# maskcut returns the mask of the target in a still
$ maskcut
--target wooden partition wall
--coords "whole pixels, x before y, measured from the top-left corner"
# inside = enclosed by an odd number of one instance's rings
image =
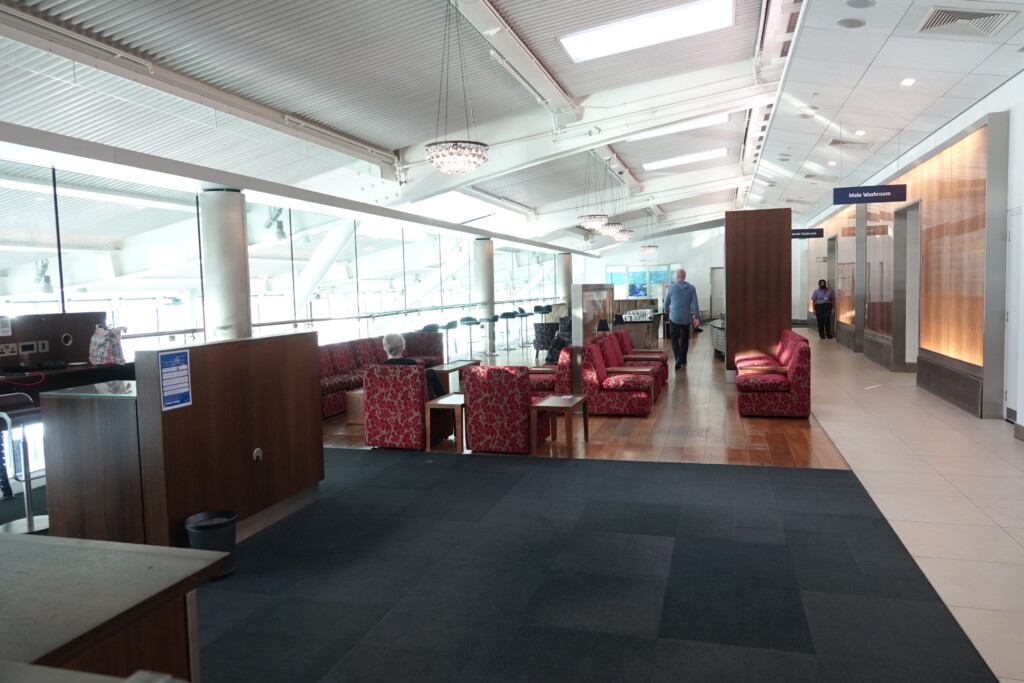
[[[735,370],[734,355],[747,351],[775,352],[780,332],[791,327],[791,300],[792,278],[791,253],[791,210],[787,208],[725,212],[726,335],[726,370]]]

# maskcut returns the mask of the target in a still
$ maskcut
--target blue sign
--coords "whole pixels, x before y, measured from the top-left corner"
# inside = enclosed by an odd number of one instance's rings
[[[839,188],[833,188],[833,205],[867,203],[892,202],[899,202],[906,201],[906,184],[871,186]]]
[[[190,366],[188,349],[170,352],[163,352],[158,355],[160,372],[160,384],[162,407],[164,411],[191,405]]]
[[[647,285],[648,274],[646,270],[630,270],[628,276],[628,282],[632,285]]]
[[[818,228],[816,229],[802,229],[792,230],[791,235],[793,240],[794,239],[819,238],[824,237],[824,228]]]
[[[612,271],[607,273],[607,283],[614,285],[622,285],[626,284],[626,273],[622,271]]]

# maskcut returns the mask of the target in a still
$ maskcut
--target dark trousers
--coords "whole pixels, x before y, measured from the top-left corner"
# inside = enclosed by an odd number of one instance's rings
[[[672,322],[670,324],[670,340],[676,364],[686,364],[690,334],[690,326],[685,324],[679,324]]]
[[[815,314],[817,319],[819,335],[821,339],[832,338],[831,325],[832,310],[833,306],[830,302],[823,304],[815,304]]]

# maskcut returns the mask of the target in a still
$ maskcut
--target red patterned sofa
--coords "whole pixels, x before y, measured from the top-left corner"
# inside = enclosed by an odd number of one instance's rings
[[[644,360],[648,358],[654,358],[660,361],[664,365],[666,383],[668,376],[668,354],[662,351],[655,349],[634,349],[626,331],[620,330],[613,334],[618,340],[620,348],[626,360]]]
[[[467,448],[476,451],[508,453],[530,453],[530,406],[544,397],[531,393],[528,368],[517,366],[473,366],[463,369],[463,389],[465,396],[465,431]],[[549,414],[542,412],[538,417],[538,443],[550,435]]]
[[[363,387],[363,369],[387,359],[383,347],[383,336],[330,344],[319,347],[319,358],[322,404],[322,417],[326,418],[344,412],[346,408],[345,392]],[[444,350],[443,335],[439,332],[409,332],[402,335],[406,342],[405,356],[415,360],[424,367],[430,367],[444,363]]]
[[[810,369],[810,348],[807,339],[789,330],[782,331],[775,356],[764,354],[746,354],[736,356],[738,400],[738,412],[745,416],[808,417],[811,408]]]
[[[365,369],[363,384],[366,393],[364,408],[364,442],[368,446],[424,450],[425,446],[425,432],[424,403],[429,399],[424,368],[419,365],[386,365],[374,364]],[[431,446],[448,437],[454,432],[454,420],[451,411],[431,411]]]
[[[592,415],[634,415],[645,416],[650,413],[658,384],[653,377],[631,374],[608,374],[599,347],[593,343],[582,347],[581,369],[583,389],[586,396],[588,413]]]
[[[626,360],[619,345],[618,341],[612,334],[599,340],[597,344],[601,350],[606,369],[609,373],[638,374],[642,372],[651,376],[655,379],[654,395],[652,399],[656,401],[660,393],[662,385],[667,383],[667,373],[660,360],[651,358],[636,360]]]

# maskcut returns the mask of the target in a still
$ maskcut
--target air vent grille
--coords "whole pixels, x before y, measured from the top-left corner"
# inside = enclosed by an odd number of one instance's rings
[[[797,23],[799,18],[799,12],[792,12],[789,17],[787,24],[787,28],[786,33],[790,34],[795,32]]]
[[[833,147],[841,146],[848,149],[868,150],[872,145],[869,143],[852,141],[835,138],[828,143],[828,146]]]
[[[997,10],[973,11],[945,8],[934,8],[918,31],[922,33],[976,37],[982,36],[991,37],[1016,16],[1019,12]]]
[[[792,41],[787,39],[783,44],[781,50],[780,57],[788,57],[790,52]]]
[[[805,179],[810,180],[826,182],[834,182],[838,180],[838,176],[829,175],[809,174],[805,174],[804,177]]]

